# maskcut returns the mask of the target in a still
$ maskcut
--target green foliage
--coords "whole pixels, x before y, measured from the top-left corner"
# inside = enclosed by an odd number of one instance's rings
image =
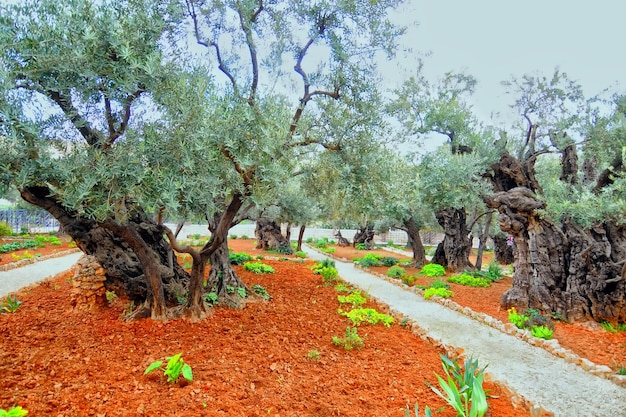
[[[234,234],[233,234],[229,236],[229,239],[236,240],[238,237],[238,235]]]
[[[245,287],[237,287],[236,292],[237,290],[238,295],[242,298],[246,298],[247,296],[247,292]]]
[[[364,304],[367,300],[361,293],[360,291],[354,291],[349,294],[344,296],[345,295],[339,295],[338,298],[339,303],[346,304],[351,304],[353,308],[358,307]]]
[[[15,407],[11,407],[8,411],[1,409],[0,410],[0,417],[22,417],[27,415],[28,411],[19,406]]]
[[[448,278],[448,282],[454,283],[466,286],[475,287],[489,287],[492,281],[488,278],[476,277],[466,273],[454,276]]]
[[[345,350],[360,349],[363,347],[364,343],[362,338],[358,335],[357,328],[355,327],[351,329],[347,326],[344,338],[342,337],[333,336],[332,339],[333,344],[337,346],[342,346]]]
[[[617,323],[617,325],[614,324],[610,322],[605,321],[601,321],[600,325],[605,331],[613,333],[624,332],[626,332],[626,323]]]
[[[380,259],[380,264],[383,266],[387,267],[391,267],[397,264],[398,264],[398,259],[397,259],[394,257],[384,257]]]
[[[22,304],[22,301],[18,300],[16,295],[12,295],[14,296],[12,297],[9,295],[4,303],[0,304],[0,310],[4,313],[13,313],[17,311]]]
[[[446,379],[436,374],[441,390],[431,386],[432,390],[454,408],[458,417],[480,417],[484,416],[488,408],[485,391],[483,387],[484,373],[485,368],[478,369],[478,361],[471,358],[467,359],[462,370],[455,359],[454,362],[444,355],[440,355]]]
[[[411,286],[414,284],[417,279],[418,278],[412,275],[405,275],[401,277],[401,281],[406,285]]]
[[[446,288],[437,288],[429,287],[431,288],[427,288],[424,292],[424,297],[425,299],[429,299],[435,296],[443,298],[449,298],[453,296],[453,292],[450,290]]]
[[[13,231],[11,227],[5,222],[0,222],[0,237],[13,235]]]
[[[391,267],[387,271],[386,275],[389,277],[393,278],[400,279],[406,275],[406,270],[399,266],[395,265]]]
[[[431,263],[431,264],[424,265],[420,271],[420,275],[422,275],[430,277],[437,277],[445,275],[445,268],[439,264],[435,264]]]
[[[244,269],[248,271],[252,272],[256,274],[265,274],[274,273],[275,271],[271,266],[264,264],[260,262],[248,262],[244,263]]]
[[[156,370],[161,370],[167,378],[167,382],[173,384],[177,383],[181,375],[188,381],[193,381],[193,376],[192,369],[189,365],[185,363],[182,357],[182,353],[166,358],[167,362],[166,366],[163,368],[163,361],[156,361],[150,364],[144,372],[144,376]]]
[[[33,240],[27,240],[25,241],[18,241],[4,244],[0,245],[0,253],[6,253],[19,250],[37,248],[41,247],[41,244]]]
[[[315,240],[315,247],[319,249],[327,248],[329,242],[328,238],[325,237],[320,239]]]
[[[381,256],[377,254],[370,253],[368,254],[367,254],[359,260],[359,264],[363,267],[366,268],[374,266],[378,266],[382,257]]]
[[[432,412],[428,406],[426,406],[424,410],[424,416],[427,417],[432,417]],[[419,407],[417,403],[414,406],[414,413],[415,413],[414,417],[420,417],[419,412]],[[405,417],[412,417],[410,409],[408,405],[406,405],[405,413]]]
[[[336,248],[334,247],[324,247],[326,248],[321,248],[320,250],[325,253],[334,253],[336,252]]]
[[[531,327],[531,334],[535,337],[545,339],[547,340],[552,339],[554,331],[555,330],[553,330],[546,326],[540,325],[539,326],[535,325]]]
[[[251,287],[254,293],[260,296],[264,299],[266,300],[270,300],[271,298],[266,288],[260,285],[256,284]]]
[[[322,268],[317,270],[317,273],[321,275],[322,276],[322,280],[327,283],[331,283],[337,281],[338,279],[338,272],[336,268],[332,267],[324,267]]]
[[[354,326],[358,326],[364,323],[375,325],[375,324],[382,323],[385,327],[389,327],[394,321],[393,317],[379,312],[372,308],[355,308],[348,312],[346,312],[339,310],[340,314],[346,317],[351,321]]]
[[[335,290],[338,292],[344,292],[348,293],[352,291],[352,290],[346,283],[340,282],[335,286]]]
[[[236,265],[242,265],[247,262],[252,260],[253,258],[252,256],[244,252],[239,252],[237,253],[229,253],[229,260],[231,264]]]
[[[370,249],[365,245],[367,244],[362,243],[358,243],[355,245],[355,249],[360,250],[366,250]]]
[[[516,309],[516,308],[513,307],[507,310],[508,314],[508,320],[512,323],[517,327],[522,329],[526,327],[526,323],[528,322],[529,318],[528,316],[523,314],[519,314]]]
[[[205,302],[210,305],[216,305],[218,304],[218,300],[219,298],[217,292],[215,290],[205,293],[204,298]]]
[[[319,361],[320,357],[320,354],[318,350],[315,349],[310,351],[307,354],[307,359],[315,361]]]
[[[307,257],[307,256],[306,252],[302,251],[296,251],[294,254],[294,256],[298,257],[303,259]]]

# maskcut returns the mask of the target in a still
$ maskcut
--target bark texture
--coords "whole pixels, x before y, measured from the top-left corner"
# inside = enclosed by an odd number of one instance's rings
[[[290,245],[290,242],[282,235],[280,227],[275,221],[268,219],[261,219],[263,218],[257,220],[256,225],[255,234],[257,242],[257,249],[270,250],[274,250],[286,254],[290,254],[293,252]]]
[[[469,260],[472,245],[467,228],[466,217],[466,213],[463,208],[459,209],[447,208],[437,212],[436,217],[438,222],[444,231],[444,240],[440,242],[433,257],[432,262],[442,265],[451,271],[461,271],[473,267]]]
[[[494,243],[494,252],[496,261],[501,264],[510,264],[514,263],[514,242],[510,245],[506,236],[499,235],[497,236],[493,236],[491,237]]]
[[[421,238],[420,233],[420,229],[413,217],[407,218],[403,222],[408,237],[408,243],[410,244],[413,254],[411,265],[413,267],[418,267],[423,266],[427,262],[426,258],[425,251]]]
[[[365,249],[372,249],[374,244],[373,240],[375,234],[372,225],[367,225],[357,230],[353,239],[353,247],[360,243],[365,245]]]
[[[624,271],[624,261],[626,254],[626,226],[619,226],[611,222],[598,223],[587,231],[567,220],[560,226],[542,216],[540,210],[546,207],[530,187],[533,181],[513,174],[524,172],[524,165],[528,166],[528,161],[522,163],[507,155],[503,155],[501,162],[508,168],[495,167],[493,177],[495,189],[501,190],[484,199],[488,206],[497,209],[499,213],[498,219],[501,230],[512,235],[515,240],[515,270],[512,287],[504,293],[501,301],[504,308],[514,307],[518,309],[533,308],[559,313],[571,321],[589,320],[619,322],[626,322],[626,277]],[[567,171],[571,170],[573,158],[569,154]],[[567,174],[564,178],[571,179]]]

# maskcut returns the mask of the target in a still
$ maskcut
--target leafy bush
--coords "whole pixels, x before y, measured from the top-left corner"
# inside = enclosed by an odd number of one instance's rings
[[[358,335],[356,327],[351,329],[347,326],[345,336],[341,338],[333,335],[332,340],[333,344],[337,346],[343,346],[345,350],[360,349],[362,348],[364,344],[362,338]]]
[[[476,277],[466,273],[454,276],[447,278],[449,282],[472,287],[489,287],[492,281],[488,278]]]
[[[0,253],[6,253],[19,250],[26,249],[31,249],[40,247],[41,244],[33,240],[28,240],[22,241],[8,243],[0,245]]]
[[[319,268],[318,273],[322,276],[322,280],[325,282],[333,282],[338,280],[338,272],[336,268],[332,267],[324,267],[320,269]]]
[[[358,243],[355,245],[355,249],[360,250],[366,250],[369,248],[363,243]]]
[[[536,337],[548,340],[552,339],[554,331],[555,330],[553,330],[546,326],[540,325],[538,326],[536,325],[531,327],[531,334],[535,337]]]
[[[496,262],[497,261],[492,261],[489,265],[485,276],[493,281],[497,281],[501,279],[503,275],[503,271],[501,265]]]
[[[266,300],[270,300],[271,298],[266,288],[260,285],[256,284],[251,287],[251,288],[254,293],[262,297],[262,298]]]
[[[360,259],[359,263],[361,266],[366,268],[379,265],[379,262],[382,257],[379,255],[370,253],[370,254],[365,255],[364,257]]]
[[[508,314],[508,320],[512,323],[517,327],[521,329],[525,328],[526,327],[526,323],[529,319],[529,317],[523,314],[519,314],[516,309],[513,307],[507,310]]]
[[[445,275],[445,268],[439,264],[435,264],[431,263],[423,266],[419,274],[430,277],[437,277]]]
[[[299,258],[306,258],[307,256],[306,252],[302,251],[296,251],[293,255]]]
[[[229,236],[229,239],[234,240],[235,240],[239,237],[235,234],[233,234]]]
[[[389,327],[394,321],[393,317],[379,312],[372,308],[355,308],[349,312],[345,312],[339,309],[340,314],[347,317],[352,322],[354,326],[358,326],[363,323],[366,323],[374,325],[380,323],[382,323],[385,327]]]
[[[334,253],[336,252],[336,248],[332,247],[324,247],[326,248],[321,248],[320,250],[325,253]]]
[[[244,264],[244,269],[248,271],[252,272],[256,274],[264,274],[273,273],[275,272],[273,268],[271,266],[264,264],[260,262],[247,262],[245,263]]]
[[[398,264],[398,259],[397,259],[393,257],[384,257],[380,259],[380,264],[383,266],[390,267],[395,265]]]
[[[239,252],[235,253],[230,253],[229,256],[229,260],[231,264],[236,265],[242,265],[247,262],[252,260],[253,258],[252,256],[244,252]]]
[[[334,268],[336,266],[335,261],[329,258],[326,258],[321,261],[319,261],[313,268],[314,273],[316,273],[316,269],[317,270],[327,267],[332,267]]]
[[[449,298],[453,296],[453,292],[450,290],[446,288],[440,288],[428,287],[424,292],[424,297],[425,299],[429,299],[435,296],[443,298]]]
[[[339,294],[338,299],[339,303],[346,304],[350,304],[354,307],[358,307],[364,304],[368,300],[364,297],[363,297],[360,291],[354,291],[349,294],[344,296]]]
[[[315,247],[319,249],[325,248],[327,247],[329,243],[328,238],[323,238],[315,240]]]
[[[395,265],[391,267],[390,267],[387,272],[386,274],[388,277],[400,279],[406,275],[406,270],[399,266]]]
[[[290,246],[279,246],[277,250],[278,253],[280,254],[284,254],[289,255],[293,253],[293,252]]]
[[[19,406],[15,407],[11,407],[8,411],[0,409],[0,417],[22,417],[27,415],[28,411]]]
[[[0,222],[0,236],[9,236],[13,235],[13,231],[9,224],[5,222]]]
[[[405,275],[401,277],[401,281],[406,285],[411,286],[414,284],[417,279],[417,277],[410,275]]]
[[[193,375],[191,367],[187,364],[186,364],[182,358],[182,352],[171,357],[166,358],[168,362],[165,367],[162,366],[164,361],[156,361],[150,364],[144,372],[145,375],[157,369],[162,370],[164,374],[167,378],[167,382],[174,384],[176,383],[181,375],[188,381],[193,381]]]

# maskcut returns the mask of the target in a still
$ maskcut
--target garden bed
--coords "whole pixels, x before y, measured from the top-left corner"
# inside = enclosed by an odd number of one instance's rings
[[[123,300],[113,299],[110,306],[89,313],[70,310],[71,273],[63,274],[43,284],[23,289],[17,296],[24,303],[16,312],[0,316],[0,330],[3,335],[0,351],[0,409],[20,404],[34,415],[74,416],[91,415],[123,416],[129,415],[266,416],[404,416],[404,405],[418,403],[437,409],[445,404],[425,384],[438,384],[433,372],[442,373],[439,355],[445,352],[424,341],[397,322],[390,327],[363,325],[357,329],[366,343],[361,350],[348,351],[332,344],[331,337],[345,334],[347,319],[338,314],[337,292],[312,273],[309,262],[266,260],[277,271],[273,274],[256,275],[235,267],[247,286],[258,284],[265,287],[273,299],[269,301],[256,300],[239,310],[216,307],[208,319],[196,324],[181,320],[164,323],[147,320],[125,323],[119,317],[130,307]],[[158,374],[142,375],[151,362],[180,353],[193,370],[194,380],[190,383],[169,384]],[[486,383],[491,395],[489,415],[501,417],[527,416],[528,412],[522,400],[491,383]],[[239,246],[239,240],[231,242],[234,249],[256,255],[253,249]],[[455,413],[448,407],[437,416],[454,417]],[[369,301],[367,305],[385,313],[386,307]]]
[[[40,235],[31,235],[16,237],[4,237],[0,238],[0,265],[0,270],[7,270],[18,267],[41,260],[64,255],[78,250],[72,239],[66,236],[57,237],[53,235],[45,234]]]

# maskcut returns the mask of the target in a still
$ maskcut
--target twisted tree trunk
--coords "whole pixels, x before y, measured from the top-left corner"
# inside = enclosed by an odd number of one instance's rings
[[[451,271],[461,271],[473,267],[469,260],[469,256],[472,248],[471,240],[467,229],[465,208],[458,209],[447,208],[437,212],[436,217],[438,222],[443,229],[445,235],[443,241],[439,243],[434,256],[431,262],[439,264],[445,267]]]
[[[413,217],[404,220],[403,223],[406,229],[405,229],[408,236],[408,243],[410,244],[413,254],[411,265],[413,267],[418,267],[422,266],[427,263],[425,254],[425,250],[421,239],[419,226],[418,226]]]
[[[256,249],[271,250],[275,250],[281,253],[289,254],[293,253],[289,241],[281,234],[280,226],[275,221],[267,219],[258,219],[256,223],[255,234],[257,241]]]

